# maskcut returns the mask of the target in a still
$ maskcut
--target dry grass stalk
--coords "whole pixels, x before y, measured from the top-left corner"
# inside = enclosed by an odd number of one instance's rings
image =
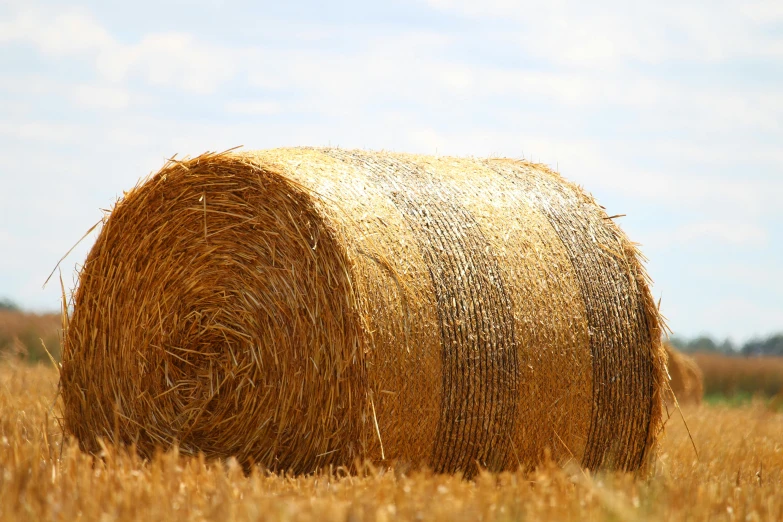
[[[144,457],[178,442],[182,453],[236,458],[244,464],[259,463],[271,469],[304,472],[363,459],[472,475],[480,467],[496,470],[535,465],[549,449],[557,463],[574,461],[589,468],[644,469],[661,430],[665,371],[659,318],[637,250],[592,197],[543,166],[515,160],[438,158],[384,153],[301,148],[211,155],[171,163],[121,199],[106,222],[82,270],[64,347],[61,379],[66,427],[87,451],[100,451],[99,438],[135,445]]]

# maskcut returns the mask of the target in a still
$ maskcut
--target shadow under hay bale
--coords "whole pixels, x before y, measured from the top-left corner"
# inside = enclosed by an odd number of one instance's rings
[[[495,471],[537,464],[548,449],[558,463],[573,460],[588,468],[644,469],[653,453],[662,424],[662,392],[666,378],[658,313],[635,247],[590,196],[541,165],[505,159],[464,159],[324,149],[300,148],[205,155],[169,165],[126,195],[108,217],[82,271],[65,340],[61,378],[66,427],[87,451],[98,451],[98,437],[135,445],[143,456],[178,442],[183,453],[236,458],[275,469],[306,473],[330,464],[350,464],[356,458],[474,474],[479,465]]]
[[[670,389],[664,394],[667,405],[675,405],[675,398],[679,404],[701,404],[704,395],[703,373],[694,359],[678,350],[668,343],[663,343],[668,359],[667,367],[670,378]]]

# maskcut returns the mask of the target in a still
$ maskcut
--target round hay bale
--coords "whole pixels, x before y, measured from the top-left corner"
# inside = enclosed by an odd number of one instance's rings
[[[557,462],[575,461],[588,468],[640,469],[649,461],[662,426],[665,356],[660,344],[660,320],[636,249],[593,198],[542,165],[506,159],[460,159],[326,149],[295,148],[255,152],[212,154],[169,164],[116,203],[83,267],[65,340],[61,378],[65,426],[88,452],[99,450],[99,438],[135,446],[143,456],[178,443],[181,453],[228,457],[274,469],[304,472],[363,459],[473,474],[479,466],[497,470],[536,465],[548,451]]]
[[[670,378],[669,390],[664,394],[667,405],[682,404],[701,404],[704,391],[703,374],[695,360],[691,357],[679,351],[669,343],[664,343],[665,350],[668,358],[667,367]]]

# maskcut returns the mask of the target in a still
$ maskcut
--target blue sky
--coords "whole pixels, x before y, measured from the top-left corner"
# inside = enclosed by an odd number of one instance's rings
[[[291,145],[330,145],[438,154],[515,156],[547,163],[594,194],[611,214],[628,214],[619,222],[648,257],[656,295],[674,333],[690,336],[705,332],[737,341],[783,329],[783,2],[549,2],[434,0],[387,2],[224,2],[220,1],[52,2],[1,0],[0,5],[0,252],[0,294],[34,310],[58,309],[59,284],[40,287],[58,260],[123,192],[173,154],[190,155],[242,145],[249,149]],[[72,287],[74,266],[83,260],[95,236],[88,237],[62,265],[66,287]]]

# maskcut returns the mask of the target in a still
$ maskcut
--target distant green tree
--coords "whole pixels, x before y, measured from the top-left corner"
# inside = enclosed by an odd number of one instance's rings
[[[737,347],[728,338],[719,343],[709,336],[705,335],[700,336],[689,340],[680,337],[674,336],[669,341],[679,350],[687,353],[698,352],[704,352],[721,353],[729,355],[737,355],[739,352]]]
[[[686,351],[688,341],[685,339],[675,335],[669,338],[669,342],[676,348],[681,351]]]
[[[0,310],[6,310],[19,311],[20,309],[18,305],[14,302],[8,298],[0,297]]]
[[[739,348],[735,345],[734,345],[730,339],[726,338],[719,346],[718,344],[718,350],[723,353],[732,354],[738,354]]]
[[[719,343],[707,335],[703,335],[689,340],[678,336],[672,336],[669,341],[679,350],[685,352],[707,352],[720,353],[728,355],[759,356],[783,356],[783,331],[763,338],[754,338],[744,343],[741,347],[736,345],[728,338]]]
[[[756,338],[750,340],[743,345],[742,350],[743,355],[754,356],[768,355],[783,356],[783,333],[779,333],[770,336],[764,339]]]
[[[718,352],[718,346],[711,337],[702,335],[688,342],[688,351]]]

